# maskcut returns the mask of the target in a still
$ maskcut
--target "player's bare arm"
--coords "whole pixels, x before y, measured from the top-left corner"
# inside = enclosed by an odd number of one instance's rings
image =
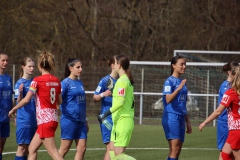
[[[185,79],[183,80],[182,81],[176,90],[171,94],[167,94],[166,97],[166,101],[167,103],[171,103],[173,99],[177,96],[178,92],[182,89],[185,84],[187,80]]]

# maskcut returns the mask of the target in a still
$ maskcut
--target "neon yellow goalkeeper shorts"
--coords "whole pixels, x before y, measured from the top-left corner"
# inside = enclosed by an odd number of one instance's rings
[[[132,134],[132,132],[134,128],[134,119],[131,117],[122,117],[116,122],[118,123],[114,123],[111,134],[111,141],[115,142],[114,143],[114,146],[125,147],[127,147],[130,141]]]

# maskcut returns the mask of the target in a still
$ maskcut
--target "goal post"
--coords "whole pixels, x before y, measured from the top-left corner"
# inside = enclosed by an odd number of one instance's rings
[[[188,80],[188,87],[192,91],[188,95],[192,97],[198,97],[197,101],[199,106],[201,106],[200,110],[204,110],[206,111],[201,115],[202,119],[208,117],[211,112],[217,108],[218,89],[222,82],[226,77],[221,70],[222,66],[228,62],[199,62],[191,61],[187,60],[186,65],[187,63],[187,72],[182,76],[186,76]],[[139,97],[139,124],[142,124],[142,121],[146,114],[146,110],[148,109],[145,105],[149,105],[144,98],[144,96],[152,97],[156,96],[161,97],[162,95],[162,90],[159,90],[155,93],[154,90],[150,90],[146,91],[146,88],[150,88],[146,85],[155,85],[154,80],[158,83],[163,83],[161,84],[156,84],[162,86],[166,78],[167,78],[166,73],[157,75],[150,75],[150,68],[155,71],[161,73],[165,70],[170,69],[170,62],[145,61],[132,61],[130,62],[132,70],[138,69],[138,73],[136,77],[140,80],[138,87],[140,89],[133,94],[140,96]],[[207,55],[212,54],[224,54],[233,55],[237,54],[240,55],[240,52],[222,51],[209,51],[187,50],[174,50],[174,56],[181,54],[185,57],[187,57],[187,54],[193,54],[197,56],[199,54]],[[147,98],[147,101],[150,101],[151,98]],[[160,98],[159,100],[155,102],[161,102]],[[215,126],[215,120],[212,125]],[[152,79],[147,81],[147,78]],[[159,80],[157,80],[159,75]],[[161,108],[160,106],[156,108]]]

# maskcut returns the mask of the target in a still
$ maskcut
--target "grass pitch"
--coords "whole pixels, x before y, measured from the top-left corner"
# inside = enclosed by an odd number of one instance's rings
[[[138,160],[165,160],[168,154],[168,144],[165,138],[164,133],[162,127],[159,122],[159,125],[135,125],[135,126],[130,144],[127,149],[126,153],[134,157]],[[218,159],[219,152],[216,148],[216,128],[212,127],[205,127],[202,132],[199,131],[197,126],[193,126],[193,134],[186,134],[184,144],[181,152],[180,159],[183,160],[209,160]],[[105,145],[101,141],[100,129],[98,124],[93,124],[89,124],[90,127],[87,144],[87,150],[85,154],[85,160],[102,160],[105,152]],[[11,122],[11,134],[6,143],[3,154],[3,160],[14,160],[15,154],[17,147],[15,140],[15,126]],[[39,149],[38,156],[38,160],[51,160],[51,158],[48,154],[43,146]],[[76,151],[75,148],[75,144],[73,144],[71,149],[66,156],[64,160],[73,160]],[[60,144],[60,127],[58,127],[55,139],[58,147]]]

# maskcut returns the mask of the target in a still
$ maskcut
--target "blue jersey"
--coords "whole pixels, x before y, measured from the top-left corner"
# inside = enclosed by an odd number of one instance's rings
[[[3,123],[9,123],[9,119],[8,114],[9,112],[12,108],[12,96],[13,92],[12,81],[11,77],[7,74],[3,74],[5,75],[0,75],[0,122]]]
[[[218,101],[218,105],[219,105],[225,92],[231,88],[231,85],[229,81],[225,80],[221,85],[219,91]],[[227,110],[226,108],[218,118],[218,120],[225,121],[227,124],[227,118],[228,120],[227,115]]]
[[[60,108],[62,113],[61,118],[66,118],[75,121],[81,122],[85,122],[86,120],[86,96],[83,84],[80,80],[74,80],[69,78],[65,78],[61,83],[62,89],[62,94],[61,92],[62,98],[62,103]]]
[[[115,79],[109,75],[108,75],[104,77],[100,80],[100,81],[97,88],[96,89],[94,93],[94,94],[98,95],[104,92],[109,89],[108,87],[108,83],[110,79],[111,79],[113,83],[113,87],[115,86],[116,80],[117,79]],[[101,103],[102,104],[101,113],[103,113],[111,108],[112,104],[112,96],[110,96],[102,98]],[[114,88],[110,89],[113,90],[113,89]]]
[[[37,125],[36,116],[36,112],[35,99],[36,98],[32,97],[29,103],[22,107],[17,110],[17,114],[16,123],[18,128],[27,128],[36,127]],[[19,87],[22,83],[24,85],[23,90],[23,97],[25,97],[29,89],[30,85],[33,79],[29,80],[22,78],[21,78],[16,82],[15,87],[15,99],[17,99],[20,93],[19,92]]]
[[[183,87],[178,93],[174,99],[173,99],[171,103],[167,104],[166,100],[166,96],[167,94],[171,94],[177,89],[180,84],[182,80],[181,78],[178,78],[171,76],[167,78],[168,79],[164,82],[163,91],[163,97],[164,113],[173,113],[184,116],[187,114],[186,105],[187,99],[187,95],[188,91],[186,85],[183,86]]]

